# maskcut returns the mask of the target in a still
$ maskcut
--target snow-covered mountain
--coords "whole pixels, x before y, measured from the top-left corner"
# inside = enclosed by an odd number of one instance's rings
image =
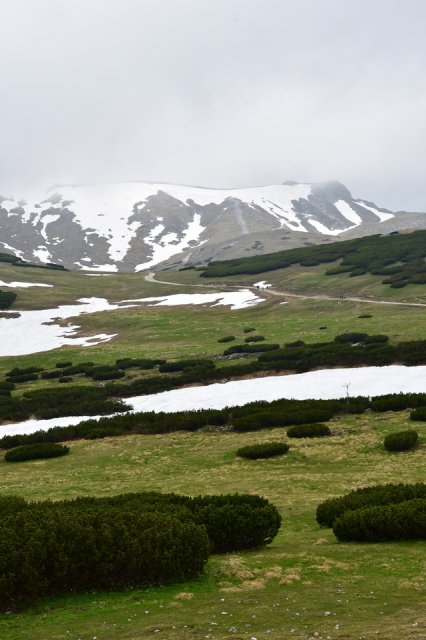
[[[348,190],[340,183],[300,184],[292,182],[276,185],[223,190],[177,185],[130,182],[96,185],[68,185],[56,187],[44,195],[33,194],[24,198],[5,193],[0,196],[0,249],[14,253],[26,260],[37,262],[52,262],[76,269],[114,271],[142,271],[158,265],[198,264],[213,259],[224,259],[333,240],[348,234],[364,235],[363,230],[368,228],[367,234],[404,228],[404,216],[414,215],[416,219],[408,225],[425,226],[426,214],[395,214],[372,203],[353,198]]]

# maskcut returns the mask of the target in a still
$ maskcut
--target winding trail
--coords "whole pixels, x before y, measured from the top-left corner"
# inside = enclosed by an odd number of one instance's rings
[[[329,301],[347,301],[363,303],[400,306],[406,306],[426,308],[426,303],[421,303],[405,302],[381,300],[347,296],[330,296],[322,294],[314,295],[298,294],[270,288],[259,289],[252,285],[239,285],[223,284],[219,286],[240,289],[242,286],[255,291],[260,291],[264,294],[275,296],[312,300]],[[215,288],[214,285],[202,284],[185,284],[155,279],[156,272],[151,272],[145,276],[145,280],[152,283],[169,284],[167,285],[186,287],[202,287]]]

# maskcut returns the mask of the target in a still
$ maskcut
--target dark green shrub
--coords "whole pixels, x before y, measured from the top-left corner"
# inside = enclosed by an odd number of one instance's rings
[[[43,369],[39,367],[33,367],[28,367],[22,368],[16,367],[6,373],[6,377],[13,377],[37,373],[43,371]]]
[[[279,349],[279,343],[266,343],[262,342],[261,344],[250,344],[236,345],[227,349],[223,353],[223,355],[230,355],[236,353],[260,353],[270,351],[274,351]]]
[[[59,378],[58,382],[61,383],[68,383],[72,382],[73,378],[69,376],[63,376]]]
[[[195,521],[205,526],[213,547],[213,552],[219,553],[230,552],[261,547],[271,542],[277,534],[281,524],[281,518],[276,508],[265,499],[255,495],[236,495],[212,496],[202,496],[193,498],[189,506],[194,515]]]
[[[362,314],[358,316],[358,318],[362,319],[366,319],[374,317],[373,316],[372,314],[366,313],[367,314]]]
[[[190,521],[184,521],[165,513],[155,513],[152,509],[147,511],[133,510],[122,506],[82,504],[77,507],[50,506],[30,508],[2,520],[0,524],[0,608],[4,610],[27,604],[44,595],[67,591],[74,593],[94,589],[117,590],[176,582],[194,577],[202,571],[210,551],[210,544],[205,528]]]
[[[125,375],[124,371],[116,367],[105,365],[107,366],[98,366],[93,368],[86,372],[86,375],[88,375],[94,380],[100,381],[107,380],[118,379],[124,377]]]
[[[305,342],[301,340],[298,340],[293,342],[287,343],[286,342],[285,347],[290,348],[297,347],[301,347],[305,345]],[[327,327],[320,327],[320,329],[325,328]]]
[[[327,436],[331,435],[331,430],[327,425],[319,423],[314,423],[312,424],[308,424],[296,425],[292,426],[287,429],[287,436],[293,438],[310,438]]]
[[[227,336],[225,336],[219,339],[218,338],[218,343],[224,343],[229,342],[235,340],[235,336],[231,335]]]
[[[124,411],[128,409],[123,403],[115,400],[110,400],[108,391],[104,388],[80,385],[76,386],[51,387],[46,389],[39,389],[25,392],[19,406],[21,406],[27,413],[41,419],[46,419],[70,415],[76,415],[76,409],[78,406],[78,414],[83,415],[96,415]]]
[[[9,516],[0,519],[0,609],[15,608],[30,603],[40,596],[68,591],[73,592],[97,589],[113,590],[147,586],[189,579],[202,571],[210,551],[225,552],[259,547],[271,542],[279,530],[281,519],[276,509],[266,499],[253,495],[201,496],[194,498],[172,494],[141,493],[102,498],[78,498],[72,501],[32,503],[28,505],[23,500],[17,503],[13,497],[8,501]],[[0,517],[2,513],[2,502],[0,498]]]
[[[243,329],[244,334],[245,333],[247,333],[257,330],[253,327],[247,327]]]
[[[368,271],[368,269],[363,267],[360,267],[350,272],[349,276],[352,277],[360,276],[361,275],[365,275]]]
[[[36,443],[34,444],[30,444],[17,447],[6,452],[5,456],[5,460],[9,462],[17,462],[38,459],[50,458],[62,456],[68,454],[70,450],[68,446],[52,443]]]
[[[38,379],[38,374],[36,373],[27,373],[29,374],[16,375],[8,377],[8,381],[12,382],[16,384],[23,383],[36,380]]]
[[[406,396],[402,394],[393,394],[395,395],[381,396],[377,397],[372,400],[371,405],[372,410],[376,412],[397,411],[401,411],[407,409],[409,405],[408,400]]]
[[[5,292],[0,290],[0,310],[8,309],[14,302],[16,300],[17,294],[13,292]]]
[[[0,396],[5,397],[11,397],[11,391],[15,389],[15,385],[13,382],[9,382],[3,381],[5,382],[0,382]]]
[[[426,421],[426,406],[422,406],[424,407],[419,407],[410,412],[410,416],[411,420],[416,421]]]
[[[86,439],[101,439],[107,437],[123,435],[125,432],[124,430],[117,427],[112,427],[114,426],[109,427],[105,426],[105,427],[99,426],[101,427],[95,428],[88,432],[85,436]]]
[[[264,339],[266,338],[262,335],[255,335],[257,336],[253,336],[245,338],[245,342],[247,343],[254,342],[258,342],[266,340]]]
[[[60,370],[52,370],[50,371],[43,371],[41,374],[41,378],[44,379],[53,379],[61,377],[64,373]]]
[[[374,542],[381,541],[416,539],[426,539],[426,498],[405,501],[395,504],[390,504],[383,506],[370,506],[351,511],[346,511],[333,522],[333,531],[337,538],[342,541]]]
[[[236,432],[245,432],[259,430],[264,428],[291,425],[306,425],[323,421],[327,421],[333,417],[333,411],[318,407],[313,409],[303,409],[284,412],[285,411],[272,411],[256,412],[238,417],[233,420],[233,427]]]
[[[411,449],[415,447],[417,443],[418,439],[418,435],[417,431],[413,430],[406,430],[398,432],[391,433],[386,436],[384,440],[384,447],[389,451],[402,451]]]
[[[4,390],[11,391],[15,389],[15,385],[13,382],[7,381],[1,381],[0,384],[0,390]]]
[[[265,443],[249,445],[238,449],[236,453],[237,456],[253,460],[267,458],[284,454],[288,452],[289,448],[288,444],[280,442],[268,442],[270,443]]]
[[[328,276],[337,275],[343,273],[349,272],[353,269],[351,265],[340,265],[333,268],[331,268],[325,271],[325,275]]]
[[[389,336],[382,334],[378,334],[376,335],[372,335],[368,336],[365,340],[365,344],[383,344],[388,342],[389,340]]]
[[[28,504],[22,497],[13,495],[2,495],[0,498],[0,521],[6,517],[14,514],[27,508]]]
[[[54,365],[58,368],[64,368],[72,366],[72,362],[70,361],[61,361],[63,362],[59,362]]]
[[[131,368],[137,368],[145,370],[153,369],[158,362],[153,360],[141,358],[134,359],[130,358],[120,359],[116,360],[116,367],[123,370]]]
[[[368,335],[367,333],[357,332],[349,332],[342,334],[338,335],[334,338],[334,342],[341,344],[350,344],[363,343],[367,339]]]
[[[333,498],[327,500],[318,505],[316,512],[316,521],[322,526],[331,527],[335,519],[339,517],[345,512],[349,510],[356,510],[364,507],[394,504],[417,498],[426,498],[426,484],[422,483],[412,484],[401,484],[396,484],[378,485],[357,489],[341,497]]]
[[[159,371],[168,373],[184,371],[188,369],[199,368],[199,367],[206,368],[214,368],[215,364],[211,360],[205,359],[194,359],[188,360],[183,359],[175,362],[168,362],[164,363],[159,366]]]

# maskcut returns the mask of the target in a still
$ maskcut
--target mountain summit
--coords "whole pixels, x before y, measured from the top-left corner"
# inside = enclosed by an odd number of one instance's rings
[[[8,194],[0,195],[0,250],[11,251],[25,260],[36,262],[53,262],[74,269],[109,271],[140,271],[157,267],[204,263],[213,259],[226,259],[328,241],[350,235],[364,235],[425,226],[426,214],[395,214],[370,202],[354,198],[345,186],[337,182],[308,184],[289,181],[279,185],[229,189],[213,189],[169,184],[136,182],[106,184],[57,186],[44,196],[16,199]]]

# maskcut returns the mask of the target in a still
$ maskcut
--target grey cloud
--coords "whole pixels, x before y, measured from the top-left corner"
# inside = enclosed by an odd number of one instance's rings
[[[1,45],[0,53],[0,192],[24,193],[53,183],[122,180],[155,180],[214,186],[245,186],[293,179],[304,181],[339,179],[355,194],[392,209],[426,210],[423,159],[426,136],[425,34],[426,3],[417,0],[333,0],[0,0]]]

